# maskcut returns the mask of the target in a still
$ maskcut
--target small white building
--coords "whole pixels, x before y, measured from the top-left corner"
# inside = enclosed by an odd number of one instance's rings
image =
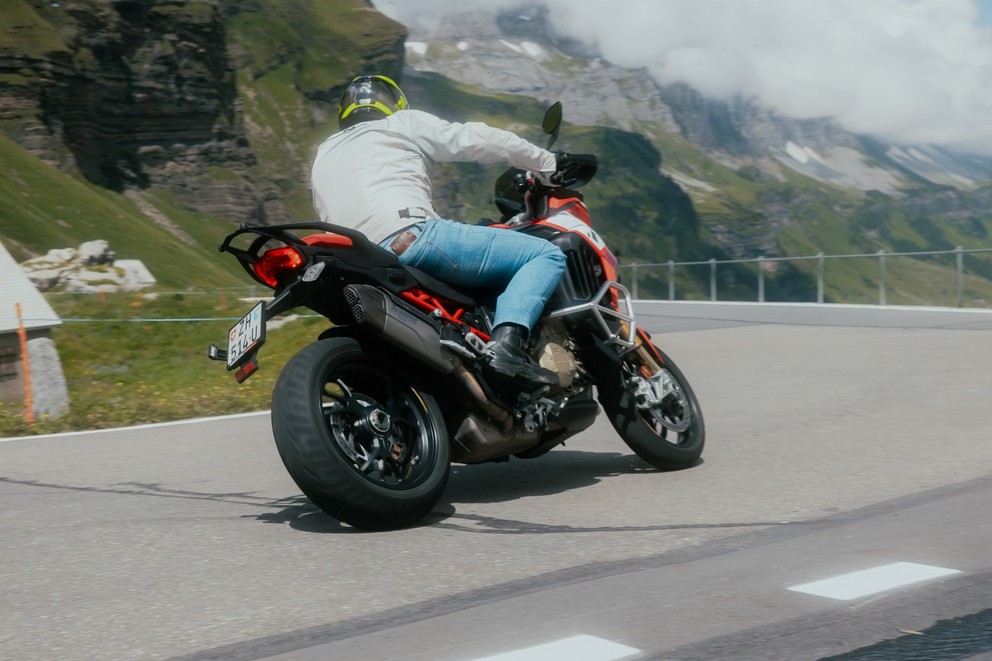
[[[46,415],[55,417],[66,412],[69,406],[68,392],[59,357],[50,330],[62,324],[56,313],[28,278],[4,246],[0,242],[0,401],[23,404],[25,400],[25,383],[20,340],[18,334],[19,323],[16,306],[20,303],[23,326],[26,330],[33,408],[36,419]]]

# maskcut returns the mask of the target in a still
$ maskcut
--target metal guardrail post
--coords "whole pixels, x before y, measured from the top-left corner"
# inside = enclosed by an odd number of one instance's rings
[[[885,254],[884,250],[880,250],[877,252],[879,263],[879,304],[883,306],[886,305],[885,267]]]
[[[765,303],[764,278],[764,257],[760,255],[757,259],[758,277],[758,303]]]
[[[887,285],[886,256],[917,258],[921,256],[948,255],[953,254],[955,258],[955,290],[957,307],[964,307],[964,256],[968,254],[984,254],[992,256],[992,248],[965,249],[959,246],[952,250],[901,252],[887,252],[883,249],[870,253],[826,255],[822,252],[808,256],[786,257],[766,257],[720,260],[713,258],[703,261],[677,262],[671,259],[666,262],[625,265],[619,268],[633,268],[633,282],[632,291],[635,298],[639,298],[638,281],[641,267],[667,267],[668,287],[668,301],[676,300],[675,283],[675,266],[695,267],[710,264],[710,301],[716,302],[718,298],[718,288],[717,269],[720,264],[756,264],[758,269],[757,281],[757,302],[766,302],[765,281],[765,267],[768,262],[816,261],[816,302],[822,305],[825,301],[825,259],[854,259],[875,258],[878,262],[878,305],[887,305]],[[834,294],[839,298],[838,303],[846,302],[841,291]],[[690,284],[691,292],[695,287],[704,283]],[[696,283],[696,279],[690,275],[688,282]],[[728,300],[734,299],[731,291]],[[982,307],[992,307],[983,303]]]
[[[821,252],[817,254],[817,303],[820,304],[824,303],[824,254]]]
[[[955,248],[956,270],[956,301],[957,307],[962,308],[963,304],[963,249],[960,245]]]
[[[715,258],[711,258],[709,261],[710,265],[710,300],[713,302],[717,301],[717,288],[716,277],[717,263]]]
[[[633,274],[632,275],[632,286],[631,290],[633,299],[639,299],[638,290],[638,264],[634,262],[631,266]]]

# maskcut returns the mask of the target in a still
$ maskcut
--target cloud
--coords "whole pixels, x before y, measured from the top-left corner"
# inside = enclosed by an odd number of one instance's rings
[[[905,144],[938,144],[965,151],[992,154],[992,31],[978,25],[979,7],[976,0],[635,0],[605,4],[600,0],[531,0],[547,5],[553,30],[596,48],[605,59],[622,66],[647,69],[661,85],[682,80],[712,98],[746,97],[796,118],[832,117],[849,130]],[[376,0],[375,7],[414,29],[429,31],[431,18],[465,7],[457,0]],[[486,6],[519,7],[520,2],[492,0]]]

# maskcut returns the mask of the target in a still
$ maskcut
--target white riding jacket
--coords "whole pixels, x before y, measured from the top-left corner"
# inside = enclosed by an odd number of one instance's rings
[[[499,163],[548,175],[556,171],[555,155],[509,132],[479,122],[451,123],[423,111],[404,109],[382,119],[363,122],[332,135],[318,149],[312,169],[311,182],[315,207],[321,220],[357,229],[377,243],[419,220],[439,216],[433,208],[430,173],[435,163],[462,161],[490,164]]]

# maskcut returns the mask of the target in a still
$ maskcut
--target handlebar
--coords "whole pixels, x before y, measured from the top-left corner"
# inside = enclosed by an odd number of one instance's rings
[[[511,168],[503,173],[496,182],[495,191],[495,203],[502,213],[504,221],[523,213],[523,220],[547,215],[548,198],[574,196],[578,193],[565,191],[583,186],[596,174],[598,167],[598,158],[592,154],[570,154],[563,152],[555,152],[557,163],[556,173],[547,177],[541,177],[524,170]]]
[[[551,178],[551,183],[561,187],[571,188],[580,187],[589,182],[595,175],[598,169],[598,157],[593,154],[571,154],[559,151],[555,153],[557,165],[555,174]]]

